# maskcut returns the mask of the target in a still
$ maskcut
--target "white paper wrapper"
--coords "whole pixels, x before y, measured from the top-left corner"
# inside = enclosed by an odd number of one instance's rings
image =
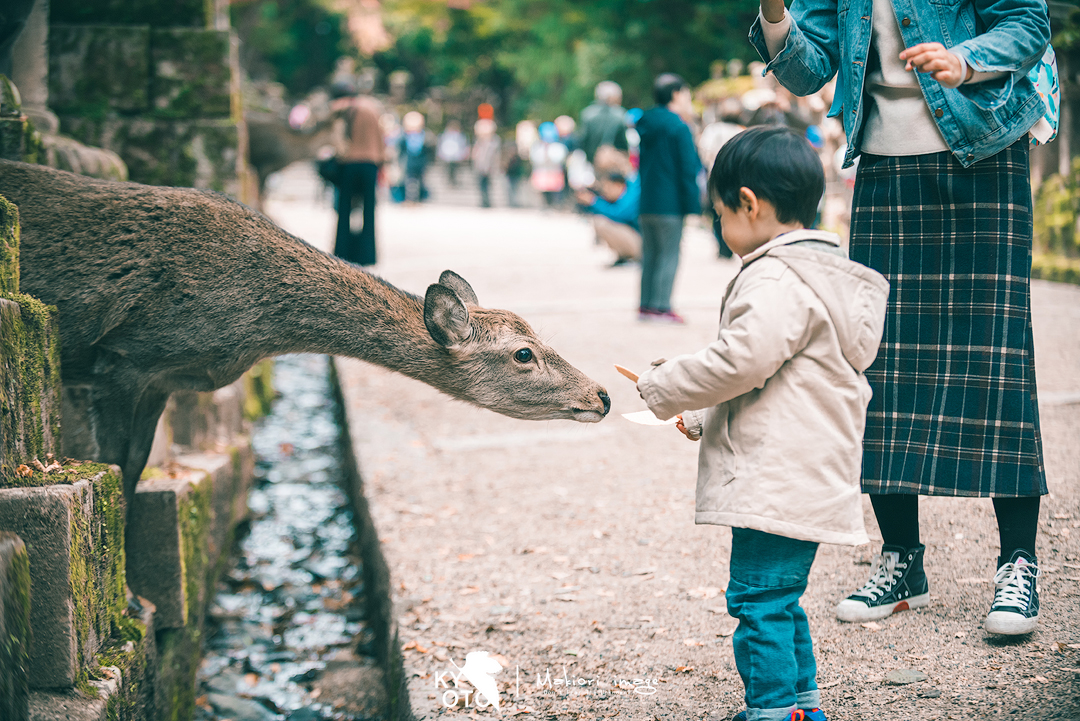
[[[643,425],[659,426],[674,425],[679,418],[673,417],[667,420],[662,420],[658,418],[649,410],[645,410],[638,412],[621,414],[623,417],[632,422]]]

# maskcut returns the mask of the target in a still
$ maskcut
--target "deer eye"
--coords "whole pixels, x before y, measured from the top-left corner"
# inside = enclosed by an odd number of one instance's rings
[[[528,348],[522,348],[515,352],[514,357],[515,360],[521,363],[529,363],[533,358],[533,352]]]

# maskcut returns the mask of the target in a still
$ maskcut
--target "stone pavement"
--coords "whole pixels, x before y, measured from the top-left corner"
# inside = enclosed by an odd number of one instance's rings
[[[492,714],[467,693],[460,667],[469,651],[488,651],[499,659],[502,713],[534,718],[726,719],[742,708],[742,691],[730,648],[734,622],[724,610],[730,530],[692,524],[697,446],[669,427],[637,427],[618,415],[645,408],[632,384],[613,371],[612,363],[643,369],[654,358],[696,350],[714,338],[721,294],[738,266],[716,258],[716,246],[704,228],[687,229],[674,306],[690,320],[686,327],[645,326],[636,322],[636,268],[609,269],[610,254],[594,245],[586,220],[569,214],[380,205],[378,275],[419,295],[448,267],[470,280],[482,304],[517,311],[565,358],[609,388],[613,413],[601,424],[517,421],[455,402],[423,384],[354,360],[338,359],[347,415],[379,537],[391,570],[413,711],[417,717]],[[804,599],[817,649],[823,706],[831,719],[1080,719],[1080,311],[1080,288],[1035,282],[1033,306],[1050,496],[1043,503],[1039,548],[1044,622],[1031,638],[1003,641],[986,636],[980,627],[990,601],[998,535],[988,499],[923,499],[923,530],[933,603],[924,609],[865,625],[838,624],[831,613],[835,603],[867,579],[870,548],[822,546]],[[324,198],[317,198],[308,169],[297,167],[282,175],[266,209],[282,226],[326,248],[334,221]],[[927,679],[910,685],[889,686],[889,671],[920,671]],[[868,531],[877,533],[866,503]]]

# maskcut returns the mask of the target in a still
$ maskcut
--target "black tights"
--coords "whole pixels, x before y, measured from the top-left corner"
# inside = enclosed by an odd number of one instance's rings
[[[1006,560],[1017,550],[1022,549],[1034,558],[1040,501],[1040,496],[1013,498],[993,498],[994,509],[997,517],[1002,558]],[[885,544],[913,548],[920,544],[918,496],[913,494],[898,494],[880,495],[870,494],[871,501]]]

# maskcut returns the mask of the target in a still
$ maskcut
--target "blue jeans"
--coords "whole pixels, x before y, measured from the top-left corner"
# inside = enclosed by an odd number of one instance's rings
[[[660,215],[644,214],[639,217],[642,239],[642,249],[640,307],[665,312],[671,311],[671,296],[675,277],[679,261],[681,240],[683,227],[683,215]]]
[[[748,721],[785,721],[796,708],[814,708],[820,704],[816,680],[816,664],[806,615],[799,604],[818,547],[817,543],[792,539],[749,529],[733,528],[729,586],[726,593],[728,613],[740,621],[733,637],[733,648],[737,668],[744,684]]]

